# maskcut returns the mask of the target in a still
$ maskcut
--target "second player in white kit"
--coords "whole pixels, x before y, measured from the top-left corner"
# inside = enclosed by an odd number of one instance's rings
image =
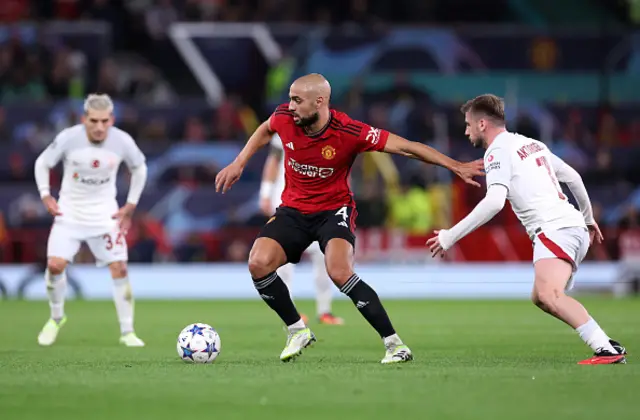
[[[83,123],[63,130],[38,158],[35,164],[35,178],[42,199],[49,212],[55,217],[49,236],[47,248],[47,269],[45,277],[52,315],[37,338],[44,347],[53,344],[61,327],[65,324],[64,302],[66,289],[66,265],[73,261],[82,243],[86,243],[94,256],[98,266],[108,266],[114,282],[114,299],[121,330],[120,343],[134,348],[144,346],[144,342],[136,336],[133,326],[133,298],[127,271],[128,250],[125,236],[131,217],[145,186],[147,170],[144,156],[129,134],[113,126],[113,101],[106,95],[91,95],[85,100]],[[119,209],[116,199],[116,179],[119,166],[123,160],[131,171],[131,182],[126,205]],[[63,162],[63,177],[58,202],[50,194],[49,171],[61,161]]]
[[[503,207],[507,198],[533,242],[533,258],[535,277],[532,299],[539,308],[574,328],[586,344],[594,350],[595,355],[580,364],[603,364],[626,363],[626,350],[617,342],[610,339],[579,302],[564,293],[573,287],[573,275],[588,252],[591,241],[603,239],[598,226],[594,220],[590,201],[585,187],[579,174],[549,150],[544,143],[518,134],[508,132],[505,127],[504,106],[501,99],[493,95],[482,95],[468,102],[462,107],[466,124],[466,134],[474,146],[487,148],[484,158],[487,189],[486,196],[467,217],[450,229],[436,230],[437,236],[427,242],[434,256],[442,254],[465,236],[494,217]],[[580,212],[573,206],[563,192],[559,182],[567,184],[578,204]]]
[[[285,174],[282,142],[277,133],[273,135],[270,146],[271,150],[264,169],[260,193],[260,207],[265,215],[270,216],[274,214],[276,209],[281,203],[281,196],[285,186]],[[316,306],[318,319],[321,323],[330,324],[344,324],[342,319],[331,314],[332,292],[332,282],[326,271],[323,255],[318,243],[314,242],[305,252],[310,258],[313,266],[316,291]],[[277,272],[291,292],[294,270],[294,264],[289,263],[279,268]]]

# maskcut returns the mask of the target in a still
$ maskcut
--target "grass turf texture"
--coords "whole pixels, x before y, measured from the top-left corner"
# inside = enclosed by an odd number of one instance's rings
[[[49,315],[46,302],[0,301],[0,419],[177,419],[183,416],[223,419],[380,419],[384,418],[491,419],[637,419],[640,395],[640,364],[634,363],[634,352],[640,351],[640,300],[591,299],[584,301],[604,328],[615,338],[620,339],[630,352],[628,365],[598,366],[579,366],[575,364],[592,353],[572,330],[525,302],[387,301],[387,308],[400,335],[413,350],[416,360],[406,365],[384,366],[378,364],[384,353],[380,340],[348,301],[336,302],[334,312],[346,318],[346,326],[312,326],[319,341],[296,361],[287,365],[277,359],[286,339],[275,315],[260,301],[158,302],[139,301],[136,306],[136,330],[148,347],[138,350],[118,346],[118,330],[113,302],[68,302],[67,309],[69,320],[52,348],[39,348],[35,337]],[[179,360],[175,348],[178,331],[191,322],[208,322],[220,332],[223,351],[214,365],[189,365]],[[300,309],[312,315],[313,302],[300,302]]]

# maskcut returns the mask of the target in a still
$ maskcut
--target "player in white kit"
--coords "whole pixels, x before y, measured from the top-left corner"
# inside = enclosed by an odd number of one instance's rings
[[[127,271],[128,252],[125,236],[131,222],[131,218],[145,185],[147,173],[145,157],[129,134],[113,126],[113,103],[108,95],[89,95],[85,101],[82,123],[61,131],[50,145],[44,150],[35,162],[35,179],[43,202],[49,212],[55,217],[48,241],[45,280],[50,303],[51,316],[38,336],[39,345],[48,346],[54,343],[60,329],[67,321],[64,309],[66,286],[65,266],[74,259],[83,241],[87,244],[94,256],[98,266],[108,266],[114,282],[114,299],[121,330],[120,343],[130,347],[142,347],[145,343],[136,336],[133,325],[134,303]],[[119,210],[116,198],[116,179],[118,168],[123,160],[131,171],[131,182],[126,204]],[[50,195],[49,170],[63,160],[63,177],[58,201]]]
[[[278,134],[274,134],[271,141],[270,152],[264,167],[260,192],[260,207],[265,216],[272,216],[281,202],[281,196],[285,186],[285,175],[282,142]],[[316,292],[316,306],[318,319],[320,323],[332,325],[340,325],[344,323],[343,319],[335,316],[331,313],[332,293],[332,282],[326,271],[323,254],[317,242],[314,242],[306,251],[313,263]],[[277,273],[287,286],[291,294],[294,268],[293,264],[289,263],[279,268]],[[306,324],[308,317],[301,315]]]
[[[503,100],[493,95],[483,95],[467,102],[461,109],[465,115],[466,133],[474,147],[484,147],[486,151],[484,159],[487,187],[487,195],[467,217],[450,229],[436,231],[437,236],[427,240],[433,256],[441,255],[463,237],[490,220],[503,208],[506,198],[510,201],[512,208],[533,241],[533,261],[535,273],[532,300],[539,308],[574,328],[585,343],[594,350],[595,355],[579,364],[607,364],[626,363],[624,347],[610,338],[577,300],[564,294],[573,287],[573,275],[584,258],[593,240],[602,241],[603,237],[593,217],[591,204],[580,174],[548,150],[544,143],[506,130]],[[580,212],[571,204],[563,193],[559,182],[567,183],[580,208]]]

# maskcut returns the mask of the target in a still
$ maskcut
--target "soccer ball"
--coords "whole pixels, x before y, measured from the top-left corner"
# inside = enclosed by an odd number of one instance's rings
[[[177,352],[181,359],[186,362],[203,364],[208,363],[212,363],[217,357],[221,350],[221,340],[214,328],[207,324],[201,323],[195,323],[187,326],[180,333],[177,342]]]

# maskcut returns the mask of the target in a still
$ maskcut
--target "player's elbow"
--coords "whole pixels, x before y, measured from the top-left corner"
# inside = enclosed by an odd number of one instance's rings
[[[504,205],[504,201],[502,202],[497,201],[493,200],[485,200],[482,206],[482,212],[484,215],[483,219],[487,221],[491,219],[496,215],[503,209]]]
[[[502,199],[503,200],[497,199],[499,200],[493,200],[491,204],[491,210],[494,215],[501,211],[504,207],[506,200]]]
[[[485,198],[485,207],[489,213],[493,216],[499,212],[504,208],[506,201],[506,195],[507,193],[506,188],[501,185],[494,185],[496,186],[491,186],[487,195]]]
[[[572,167],[567,164],[563,164],[556,173],[556,177],[560,183],[562,182],[568,185],[573,184],[579,184],[583,183],[582,176]]]
[[[398,148],[399,154],[409,157],[416,156],[421,144],[417,142],[408,140],[403,140],[405,141],[399,142]]]
[[[134,168],[131,168],[131,172],[132,178],[136,178],[144,182],[146,181],[148,169],[147,165],[143,161],[143,163],[139,165]]]
[[[34,166],[34,170],[35,168],[36,172],[40,169],[45,169],[43,170],[49,169],[45,159],[43,155],[40,155],[36,160]]]

